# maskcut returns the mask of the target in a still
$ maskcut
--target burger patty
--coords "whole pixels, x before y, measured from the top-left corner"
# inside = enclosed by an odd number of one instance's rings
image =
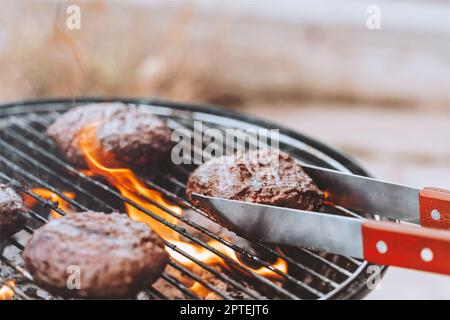
[[[199,203],[190,197],[194,193],[235,200],[297,209],[306,210],[317,210],[323,205],[324,194],[291,156],[278,150],[264,149],[266,150],[256,150],[245,153],[240,152],[235,155],[213,159],[199,166],[190,176],[188,180],[186,193],[194,204],[199,205]]]
[[[26,222],[25,215],[28,211],[21,197],[12,189],[4,184],[0,184],[0,240],[2,241],[6,239],[13,234],[21,230]]]
[[[124,215],[116,213],[110,214],[89,211],[75,214],[51,221],[35,231],[33,235],[29,240],[23,252],[23,256],[26,267],[32,275],[36,283],[52,293],[61,295],[65,297],[86,298],[121,298],[132,297],[155,281],[160,276],[168,262],[169,256],[165,250],[162,239],[155,233],[146,224],[134,221]]]
[[[47,130],[47,134],[55,143],[61,153],[66,157],[67,161],[77,167],[86,168],[84,155],[80,147],[79,132],[88,125],[95,124],[96,142],[104,154],[112,155],[114,159],[106,164],[112,163],[124,166],[137,167],[147,172],[169,158],[171,147],[171,131],[162,120],[141,107],[119,103],[97,103],[78,107],[68,111],[55,121]]]

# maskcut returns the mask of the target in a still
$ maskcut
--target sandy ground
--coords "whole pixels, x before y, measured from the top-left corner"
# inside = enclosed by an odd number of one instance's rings
[[[450,111],[415,109],[406,108],[396,109],[377,106],[334,105],[325,103],[309,103],[301,106],[287,105],[277,106],[274,113],[274,107],[258,105],[246,107],[245,112],[254,114],[304,133],[339,149],[352,156],[377,178],[419,187],[432,186],[450,188]],[[450,299],[450,277],[392,267],[388,270],[379,288],[372,292],[366,299]]]

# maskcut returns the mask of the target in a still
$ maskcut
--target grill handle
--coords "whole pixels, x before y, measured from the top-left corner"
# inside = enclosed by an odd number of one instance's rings
[[[419,194],[420,220],[422,226],[429,227],[444,229],[450,229],[450,190],[441,189],[429,187],[426,187],[421,190]]]
[[[450,231],[433,229],[386,222],[380,222],[367,220],[362,225],[362,231],[364,258],[369,261],[375,263],[402,267],[445,274],[450,275]]]

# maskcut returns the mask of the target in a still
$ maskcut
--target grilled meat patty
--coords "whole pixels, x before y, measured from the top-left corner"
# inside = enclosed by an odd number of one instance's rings
[[[145,171],[150,171],[169,159],[171,147],[171,131],[160,118],[150,113],[141,107],[119,103],[95,103],[81,106],[70,110],[57,119],[47,130],[47,134],[55,143],[59,150],[71,164],[77,167],[85,168],[86,166],[82,150],[80,148],[79,134],[82,129],[96,122],[96,143],[103,153],[110,156],[107,163],[102,164],[137,167]]]
[[[240,152],[233,156],[224,157],[213,159],[199,166],[190,176],[188,180],[186,193],[194,204],[201,205],[190,197],[194,193],[242,201],[305,210],[318,210],[323,202],[324,194],[291,156],[278,150],[271,154],[270,149],[250,151],[245,153]]]
[[[21,197],[12,189],[4,184],[0,184],[0,242],[6,239],[13,234],[21,230],[25,223],[25,214],[27,213],[27,209]]]
[[[29,240],[23,252],[23,256],[26,267],[33,276],[36,283],[53,293],[66,297],[85,298],[123,298],[132,297],[155,281],[164,270],[169,258],[161,238],[155,233],[146,224],[134,221],[124,215],[116,213],[110,214],[89,211],[75,214],[51,221],[35,231],[33,235]],[[77,288],[77,274],[79,281],[79,288]]]

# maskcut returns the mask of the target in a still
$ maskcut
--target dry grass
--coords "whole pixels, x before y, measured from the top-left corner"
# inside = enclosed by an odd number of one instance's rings
[[[110,96],[155,96],[184,101],[213,103],[228,106],[242,106],[253,103],[275,103],[303,101],[307,98],[324,99],[309,88],[301,69],[296,62],[298,55],[292,42],[309,32],[279,23],[273,24],[252,16],[243,17],[229,11],[225,2],[218,4],[207,13],[193,2],[162,3],[146,7],[123,1],[79,1],[82,15],[82,25],[80,30],[69,30],[65,25],[66,7],[74,1],[28,1],[5,0],[0,16],[0,22],[4,29],[0,36],[0,81],[2,85],[0,92],[0,102],[34,97],[95,95]],[[325,99],[353,101],[355,97],[340,93]]]
[[[8,1],[0,14],[0,21],[4,27],[3,39],[0,43],[0,79],[2,86],[0,93],[0,101],[46,96],[115,95],[132,96],[159,96],[178,100],[236,105],[263,95],[267,97],[271,95],[289,96],[288,92],[272,93],[266,88],[251,88],[252,77],[257,77],[252,70],[243,68],[248,63],[263,67],[272,61],[244,52],[235,52],[226,44],[229,38],[228,27],[234,23],[224,9],[206,19],[197,10],[193,3],[142,10],[139,6],[115,2],[80,2],[82,17],[82,30],[70,30],[65,27],[65,2],[24,2]],[[204,23],[208,19],[208,28],[198,28],[198,22]],[[295,88],[295,95],[302,90]]]
[[[47,96],[74,96],[91,95],[114,96],[156,96],[183,101],[204,102],[233,106],[244,106],[263,103],[268,104],[294,103],[300,105],[307,100],[318,100],[333,104],[337,102],[355,106],[372,102],[379,108],[410,108],[419,101],[424,109],[431,109],[432,101],[441,101],[446,108],[449,97],[442,88],[447,72],[438,65],[448,66],[445,59],[434,64],[435,79],[420,81],[421,77],[409,77],[428,70],[430,58],[421,50],[423,43],[416,44],[409,57],[402,48],[410,45],[407,40],[401,42],[393,35],[356,32],[337,26],[321,29],[320,22],[316,26],[292,24],[283,21],[273,22],[256,14],[250,16],[232,11],[224,1],[209,7],[209,11],[192,1],[155,3],[146,7],[129,1],[48,1],[4,0],[0,12],[0,102]],[[70,30],[65,26],[66,6],[75,2],[80,5],[82,16],[81,30]],[[423,61],[416,68],[401,63],[407,59]],[[386,77],[383,69],[396,75]],[[401,51],[406,58],[396,56]],[[394,54],[383,55],[386,50]]]

